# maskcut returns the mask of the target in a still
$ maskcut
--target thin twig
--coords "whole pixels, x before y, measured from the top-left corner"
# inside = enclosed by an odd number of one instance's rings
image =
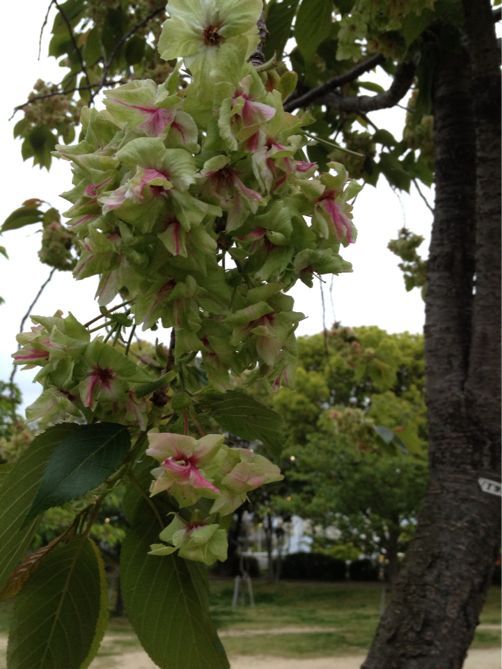
[[[168,352],[168,356],[166,362],[165,368],[165,372],[169,372],[174,367],[176,338],[176,332],[174,327],[172,327],[170,337],[170,342]]]
[[[284,106],[285,110],[289,112],[300,107],[304,107],[332,92],[337,88],[356,79],[362,74],[370,70],[383,63],[385,59],[382,54],[376,54],[358,64],[348,71],[343,74],[333,78],[321,85],[308,91],[302,95],[293,98],[287,101]]]
[[[88,328],[88,327],[102,318],[106,318],[109,314],[114,312],[123,307],[128,305],[132,301],[128,300],[124,302],[111,308],[106,310],[106,313],[102,313],[92,319],[84,324],[84,327]]]
[[[56,272],[56,268],[52,268],[52,269],[47,278],[44,282],[40,287],[34,298],[22,318],[19,327],[19,332],[22,332],[26,322],[36,304],[47,286],[50,282],[55,272]],[[15,363],[12,367],[11,373],[9,379],[10,387],[11,385],[10,392],[11,400],[15,399],[14,398],[14,380],[17,370],[17,366]]]
[[[417,179],[413,179],[413,183],[419,195],[424,202],[427,208],[428,208],[432,215],[434,215],[434,207],[430,205],[430,204],[425,196],[419,187]]]
[[[57,9],[66,25],[70,36],[71,41],[75,49],[79,62],[80,62],[81,70],[85,77],[88,85],[91,86],[91,82],[82,53],[76,39],[73,29],[72,25],[63,9],[57,0],[52,0]]]
[[[131,327],[131,331],[126,345],[125,351],[125,355],[128,356],[137,325],[135,324]]]
[[[40,60],[43,35],[45,28],[47,24],[50,12],[51,9],[54,3],[54,0],[51,0],[47,9],[47,11],[44,18],[43,24],[42,24],[39,36],[38,51],[37,60]]]
[[[257,24],[259,37],[259,41],[255,51],[251,56],[249,60],[253,66],[258,67],[265,63],[265,54],[264,50],[266,41],[268,34],[268,30],[266,24],[264,12],[262,12],[258,20]]]
[[[35,96],[23,103],[16,106],[12,114],[9,119],[10,120],[14,117],[15,113],[36,102],[42,100],[49,99],[54,97],[68,95],[72,93],[85,91],[95,89],[95,88],[100,89],[104,87],[112,87],[126,82],[126,80],[122,78],[115,80],[106,80],[108,81],[89,85],[84,85],[40,95]]]
[[[118,52],[122,46],[130,37],[147,24],[156,16],[165,10],[165,4],[162,5],[154,10],[122,36],[115,45],[110,55],[107,60],[103,65],[103,71],[102,82],[107,80],[110,68]],[[91,103],[95,96],[100,91],[96,91],[91,97]]]
[[[56,271],[56,268],[52,268],[46,280],[40,287],[32,302],[28,308],[27,312],[24,315],[20,323],[19,331],[22,332],[27,319],[30,315],[32,310],[41,296],[43,292],[47,286],[50,282],[53,276]]]

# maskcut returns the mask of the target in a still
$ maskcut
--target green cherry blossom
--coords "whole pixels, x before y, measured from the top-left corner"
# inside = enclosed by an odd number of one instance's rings
[[[216,561],[225,561],[227,557],[228,544],[226,530],[221,528],[219,524],[200,520],[191,522],[185,521],[179,514],[173,514],[174,518],[168,526],[160,533],[159,538],[165,544],[153,544],[150,551],[150,555],[161,556],[169,555],[177,551],[179,556],[185,559],[196,561],[211,565]]]
[[[158,46],[162,58],[169,60],[182,57],[193,74],[202,73],[209,79],[214,78],[224,67],[244,64],[258,44],[257,22],[263,7],[262,0],[170,0],[167,8],[169,17],[164,24]]]

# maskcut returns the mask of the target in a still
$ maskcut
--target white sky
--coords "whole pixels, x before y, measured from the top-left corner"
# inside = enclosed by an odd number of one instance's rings
[[[329,276],[325,285],[325,320],[328,328],[335,319],[348,326],[377,325],[391,332],[422,332],[424,318],[424,306],[418,290],[406,293],[396,257],[385,247],[403,225],[429,239],[431,214],[414,190],[411,195],[395,194],[382,177],[376,189],[368,185],[358,197],[354,212],[354,220],[358,230],[358,241],[342,254],[355,267],[352,274],[335,277],[330,297]],[[24,101],[37,77],[58,82],[62,71],[53,59],[43,58],[37,63],[38,37],[48,2],[29,0],[25,2],[10,3],[0,27],[0,72],[2,84],[2,102],[0,107],[1,177],[0,223],[27,198],[38,197],[64,210],[68,204],[57,196],[69,188],[71,181],[69,165],[62,161],[55,161],[50,173],[21,160],[20,141],[14,141],[12,134],[14,123],[22,117],[19,113],[12,122],[8,120],[14,106]],[[12,353],[16,347],[15,337],[22,317],[50,268],[40,263],[37,257],[40,235],[35,225],[6,234],[0,240],[7,249],[10,258],[7,262],[0,255],[0,294],[6,301],[0,308],[0,379],[5,380],[10,374]],[[56,309],[71,310],[79,320],[87,320],[99,312],[93,301],[96,283],[94,278],[77,282],[67,273],[57,273],[34,310],[38,314],[52,314]],[[314,334],[323,328],[321,293],[319,285],[310,290],[303,285],[294,291],[297,309],[309,317],[299,325],[299,334]],[[400,132],[404,112],[398,109],[373,113],[370,118],[378,125]],[[31,374],[18,371],[17,378],[27,404],[35,399],[39,391],[30,381]],[[42,55],[46,52],[47,38],[42,49]]]

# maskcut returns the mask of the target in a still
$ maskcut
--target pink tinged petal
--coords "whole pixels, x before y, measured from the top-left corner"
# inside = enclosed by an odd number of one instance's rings
[[[148,134],[152,136],[161,136],[165,131],[165,129],[171,125],[173,121],[174,115],[172,111],[165,109],[149,108],[151,109],[146,108],[142,110],[147,116],[146,120],[139,126],[142,129]]]
[[[274,191],[278,189],[285,183],[287,178],[285,174],[284,174],[276,180],[271,190]]]
[[[180,135],[182,142],[185,143],[187,142],[187,139],[185,135],[185,131],[182,125],[176,121],[174,121],[171,126],[172,130],[176,132]]]
[[[182,435],[174,433],[163,433],[149,432],[148,437],[149,447],[146,451],[147,454],[160,461],[181,453],[182,455],[191,456],[193,453],[197,443],[194,438],[186,435]]]
[[[166,471],[170,472],[178,482],[188,484],[197,489],[207,489],[218,494],[219,490],[209,480],[204,477],[194,462],[192,458],[182,460],[175,457],[171,457],[163,461],[162,465]]]
[[[35,349],[30,350],[23,353],[17,353],[12,356],[17,361],[31,361],[45,359],[49,358],[49,352],[47,351]]]
[[[93,183],[89,184],[85,187],[84,192],[85,196],[89,197],[89,198],[93,199],[97,198],[98,193],[105,185],[109,183],[111,179],[107,178],[102,181],[103,182],[97,183]]]
[[[173,255],[178,256],[182,253],[181,236],[181,226],[179,222],[176,221],[170,224],[169,224],[166,230],[172,239]]]
[[[250,200],[256,202],[261,202],[263,198],[262,198],[261,194],[245,186],[245,185],[235,173],[233,179],[234,185],[239,192],[245,197]]]
[[[245,235],[237,238],[240,241],[255,241],[261,239],[265,236],[266,232],[265,228],[258,227],[253,230]]]
[[[198,468],[192,465],[190,472],[190,482],[194,488],[202,489],[206,489],[211,491],[215,493],[219,493],[220,491],[217,487],[213,485],[210,481],[203,476]]]
[[[89,380],[86,396],[85,395],[84,405],[89,408],[93,405],[93,397],[95,388],[98,383],[97,377],[91,376]]]
[[[97,184],[90,184],[85,187],[84,192],[85,195],[90,198],[95,198],[97,195]]]
[[[132,104],[116,98],[111,98],[111,101],[139,112],[145,117],[145,120],[139,127],[143,129],[150,135],[157,136],[163,134],[165,128],[171,124],[174,117],[174,114],[172,110],[162,109],[155,107]]]
[[[69,229],[73,230],[79,227],[88,223],[96,218],[96,216],[91,214],[87,214],[79,218],[68,226]]]
[[[248,152],[255,152],[258,150],[260,142],[260,133],[261,132],[257,131],[251,137],[247,139],[245,143],[245,147]]]
[[[317,169],[317,164],[313,162],[303,161],[296,161],[296,171],[299,172],[304,173],[309,171],[313,169]]]
[[[348,218],[343,213],[337,203],[331,198],[322,199],[322,205],[329,215],[334,224],[337,234],[340,239],[346,238],[347,242],[350,243],[353,241],[351,227]]]
[[[125,202],[127,195],[128,187],[124,185],[112,191],[107,195],[99,199],[99,201],[103,206],[103,214],[120,207]]]
[[[101,388],[107,390],[111,389],[113,380],[115,376],[114,372],[108,368],[104,368],[96,367],[89,376],[88,386],[86,396],[84,401],[84,405],[89,408],[92,406],[94,399],[94,390]]]
[[[179,460],[173,457],[165,459],[162,463],[164,469],[174,475],[174,478],[184,481],[188,480],[190,477],[190,472],[192,466],[188,460]]]
[[[166,173],[161,171],[154,168],[144,168],[141,180],[141,185],[143,186],[147,185],[156,180],[169,181],[169,175]]]
[[[245,100],[242,110],[242,118],[244,126],[249,126],[268,121],[275,116],[276,112],[275,108],[272,107],[263,103],[251,101],[247,96],[243,96]]]

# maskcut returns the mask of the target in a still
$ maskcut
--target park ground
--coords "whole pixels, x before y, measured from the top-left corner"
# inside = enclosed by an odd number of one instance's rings
[[[222,639],[231,660],[232,669],[358,669],[371,640],[378,620],[381,605],[382,589],[380,584],[289,582],[270,583],[259,581],[254,582],[255,608],[242,601],[236,609],[231,606],[233,587],[232,580],[217,580],[211,582],[212,611]],[[108,631],[97,658],[90,669],[155,669],[154,665],[142,650],[127,620],[123,618],[111,618]],[[500,652],[501,641],[500,624],[500,588],[493,587],[489,594],[465,669],[501,669]],[[0,659],[0,669],[5,667],[6,630],[8,623],[9,607],[4,605],[0,610],[0,642],[3,649]]]

